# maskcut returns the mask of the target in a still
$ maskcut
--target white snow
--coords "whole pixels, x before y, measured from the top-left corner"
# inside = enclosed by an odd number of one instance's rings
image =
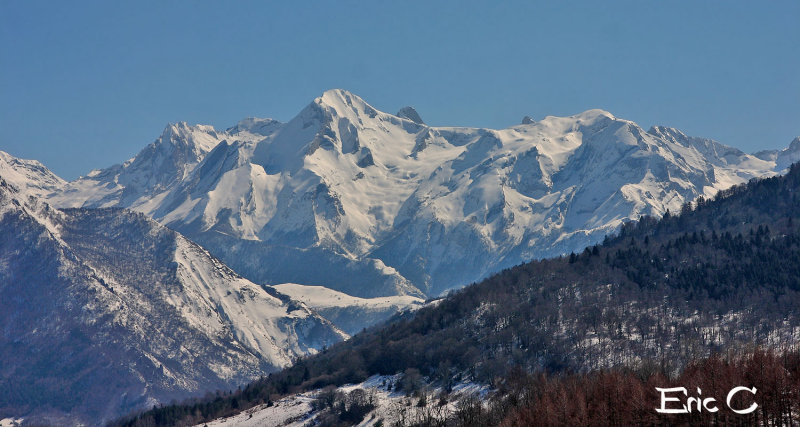
[[[251,427],[274,426],[301,426],[306,425],[307,416],[312,410],[311,403],[314,399],[312,395],[302,394],[274,402],[272,406],[262,405],[254,407],[234,416],[200,424],[197,426],[219,427],[228,426]]]
[[[9,212],[16,211],[20,211],[45,227],[47,231],[52,237],[60,242],[60,232],[57,223],[54,219],[61,216],[61,212],[52,208],[34,195],[37,193],[36,187],[27,185],[25,180],[19,180],[19,177],[7,170],[0,170],[0,197],[3,202],[0,206],[0,219]],[[6,173],[13,179],[16,179],[16,183],[6,181]],[[3,164],[2,157],[3,152],[0,152],[0,169]]]
[[[9,183],[13,185],[21,192],[25,194],[40,197],[44,196],[61,189],[66,183],[64,180],[54,174],[38,161],[34,160],[28,160],[17,158],[3,151],[0,151],[0,176]]]
[[[478,279],[490,273],[527,260],[567,253],[598,241],[625,221],[679,210],[682,204],[754,178],[776,174],[788,159],[800,157],[800,141],[784,151],[753,156],[711,140],[687,136],[674,128],[656,127],[647,132],[636,124],[596,108],[570,117],[549,116],[535,122],[499,130],[459,127],[431,127],[376,110],[356,95],[339,89],[325,92],[286,124],[267,119],[246,119],[226,131],[182,123],[168,127],[159,139],[130,161],[72,182],[50,199],[60,206],[128,206],[172,226],[202,223],[200,234],[212,228],[240,239],[257,240],[300,250],[322,248],[340,263],[380,261],[399,282],[410,283],[431,296]],[[406,285],[391,292],[421,294]],[[211,252],[223,255],[230,248],[214,247]],[[311,283],[334,288],[336,283]],[[281,271],[282,265],[269,265],[270,269]],[[248,261],[270,263],[269,258]]]
[[[390,308],[398,310],[405,309],[415,309],[420,307],[424,304],[424,300],[420,298],[406,295],[369,298],[364,298],[356,297],[321,286],[312,286],[289,283],[274,286],[278,291],[304,303],[314,310],[338,307],[362,307],[366,309],[385,309]]]
[[[92,294],[79,309],[88,325],[113,325],[119,328],[118,335],[133,342],[133,350],[151,362],[171,384],[181,390],[194,392],[199,382],[213,381],[204,369],[208,368],[221,380],[241,381],[252,378],[270,369],[285,367],[298,357],[349,337],[301,302],[292,300],[267,287],[257,285],[239,276],[201,247],[153,221],[123,210],[103,212],[64,212],[53,208],[36,197],[20,192],[0,176],[0,218],[13,212],[30,224],[43,226],[22,228],[37,233],[29,239],[55,243],[59,259],[49,260],[58,266],[58,275],[81,292],[86,291]],[[146,280],[119,270],[101,257],[97,258],[72,246],[85,230],[71,228],[84,215],[95,215],[102,220],[95,224],[99,236],[113,231],[122,248],[137,248],[142,240],[145,248],[158,244],[152,253],[126,253],[127,257],[143,256],[148,268]],[[172,258],[151,257],[172,250]],[[174,345],[179,336],[181,345]]]
[[[287,366],[298,356],[315,351],[295,333],[296,323],[313,317],[312,311],[302,305],[290,312],[283,301],[267,293],[263,288],[235,275],[200,247],[179,236],[175,254],[179,278],[184,285],[182,289],[165,297],[192,325],[203,330],[209,335],[218,334],[229,327],[239,341],[275,366]],[[347,338],[347,334],[341,333],[341,339]]]
[[[401,419],[414,420],[421,416],[424,411],[431,409],[444,416],[454,411],[458,401],[467,396],[478,396],[484,399],[490,391],[487,387],[473,383],[458,383],[449,395],[445,405],[439,406],[438,397],[442,389],[437,388],[425,388],[424,392],[428,403],[426,407],[417,406],[419,398],[406,396],[403,392],[391,391],[393,385],[400,380],[400,375],[392,376],[373,376],[360,384],[351,384],[340,387],[336,390],[347,393],[360,388],[375,398],[376,407],[356,426],[373,426],[380,422],[386,426],[392,425]],[[288,426],[295,427],[315,425],[318,413],[313,410],[312,403],[321,390],[315,390],[282,398],[271,405],[262,405],[254,407],[234,416],[200,424],[198,426],[220,427],[235,426]]]
[[[345,332],[349,334],[354,334],[359,332],[363,329],[388,319],[396,313],[415,310],[423,306],[425,302],[420,298],[407,295],[366,298],[356,297],[321,286],[309,286],[289,283],[273,286],[280,292],[289,296],[294,300],[301,301]]]

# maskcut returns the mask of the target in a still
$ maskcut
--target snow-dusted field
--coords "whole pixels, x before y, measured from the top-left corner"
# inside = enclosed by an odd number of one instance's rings
[[[339,391],[347,393],[360,388],[375,397],[376,408],[365,416],[358,426],[373,426],[380,422],[386,427],[402,419],[410,421],[422,417],[425,410],[443,416],[455,410],[457,402],[462,398],[473,395],[484,397],[488,394],[488,388],[472,383],[463,383],[455,386],[449,396],[446,404],[440,405],[437,399],[441,390],[436,388],[425,391],[426,407],[418,406],[419,398],[407,397],[404,393],[393,391],[393,386],[400,378],[399,374],[394,376],[374,376],[362,383],[348,385],[338,388]],[[261,405],[245,411],[235,416],[197,425],[200,426],[219,427],[226,426],[283,426],[296,427],[313,425],[318,414],[313,411],[312,402],[322,390],[316,390],[287,397],[275,402],[271,406]]]
[[[312,411],[311,404],[314,398],[308,394],[303,394],[282,399],[276,402],[271,406],[261,405],[247,410],[235,416],[200,424],[198,426],[220,427],[225,426],[260,427],[269,426],[302,426],[306,425],[310,422],[309,413]]]

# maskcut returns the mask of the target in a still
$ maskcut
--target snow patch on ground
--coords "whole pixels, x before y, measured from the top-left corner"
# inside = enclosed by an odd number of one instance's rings
[[[403,392],[393,391],[394,385],[400,380],[401,374],[390,376],[373,376],[361,383],[342,386],[336,390],[347,393],[360,388],[375,400],[376,408],[369,412],[357,426],[374,426],[380,423],[385,426],[393,425],[396,421],[421,419],[427,413],[434,413],[440,416],[445,416],[454,412],[459,401],[468,396],[475,396],[485,399],[490,391],[486,386],[473,383],[461,383],[455,386],[444,403],[438,400],[442,390],[438,388],[432,388],[421,392],[420,396],[424,394],[427,405],[419,406],[420,397],[406,396]],[[286,397],[275,402],[254,407],[234,416],[201,424],[197,426],[222,427],[245,426],[283,426],[292,427],[311,426],[316,424],[319,413],[313,409],[312,403],[323,390],[315,390]]]
[[[387,319],[399,312],[418,309],[424,305],[425,301],[420,298],[408,295],[367,298],[362,298],[353,296],[321,286],[311,286],[288,283],[273,286],[280,292],[295,300],[300,301],[330,321],[345,332],[352,335],[367,327],[371,326]]]

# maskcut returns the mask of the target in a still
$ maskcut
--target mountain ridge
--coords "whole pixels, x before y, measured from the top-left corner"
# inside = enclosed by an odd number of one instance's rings
[[[240,276],[192,242],[142,214],[119,208],[84,209],[80,208],[57,209],[6,182],[0,174],[0,293],[8,297],[0,299],[0,358],[4,359],[0,378],[0,418],[17,417],[53,424],[86,422],[101,423],[133,410],[192,396],[210,389],[231,388],[287,365],[297,357],[332,344],[348,336],[303,304],[268,287],[258,286]]]
[[[451,425],[497,425],[512,408],[533,403],[549,382],[622,373],[642,382],[639,393],[631,394],[628,380],[624,384],[605,382],[595,389],[596,396],[583,395],[572,386],[551,397],[561,399],[574,393],[579,410],[609,416],[604,393],[638,405],[644,423],[664,423],[649,402],[659,402],[658,386],[701,387],[707,397],[716,388],[726,394],[732,387],[729,366],[748,365],[749,375],[735,377],[759,388],[759,406],[766,409],[778,395],[783,405],[796,405],[797,384],[788,380],[788,372],[800,373],[797,355],[800,332],[800,163],[795,163],[785,175],[753,180],[721,191],[712,199],[703,198],[684,204],[678,212],[627,223],[613,237],[568,256],[525,263],[504,270],[479,283],[469,285],[424,308],[362,332],[324,352],[301,359],[291,367],[252,384],[217,403],[217,412],[197,414],[206,402],[189,402],[151,411],[118,421],[115,425],[137,426],[165,418],[164,424],[189,420],[194,424],[215,420],[220,424],[244,409],[255,419],[271,410],[274,401],[302,403],[298,392],[320,400],[291,414],[304,425],[352,415],[324,403],[325,398],[360,388],[363,395],[393,390],[399,399],[398,387],[406,391],[406,400],[393,408],[384,400],[375,402],[348,422]],[[465,401],[450,388],[465,383],[493,388],[494,396],[479,395]],[[565,423],[557,401],[544,402],[555,426]],[[716,369],[702,378],[678,377],[681,371],[700,372],[716,364]],[[478,421],[488,401],[500,419]],[[419,418],[412,418],[402,409],[417,406]],[[773,372],[774,384],[765,386],[766,371]],[[540,379],[523,388],[519,382]],[[424,412],[431,405],[438,412]],[[536,422],[528,413],[526,423]],[[693,381],[674,383],[671,379]]]
[[[189,136],[210,138],[213,148],[182,163],[183,179],[162,179],[149,185],[125,186],[124,182],[145,182],[158,174],[139,171],[140,178],[120,178],[138,173],[130,165],[104,179],[103,173],[80,178],[48,197],[57,206],[124,206],[140,211],[191,237],[249,279],[263,283],[298,283],[320,285],[361,297],[400,295],[433,296],[477,280],[497,270],[531,259],[564,254],[600,240],[624,222],[645,214],[658,215],[681,204],[756,177],[776,174],[793,153],[750,155],[712,140],[689,137],[674,128],[656,127],[647,130],[598,108],[568,117],[549,117],[499,130],[481,128],[435,127],[379,111],[351,92],[337,89],[324,92],[285,124],[271,119],[245,119],[225,132],[193,127]],[[342,272],[352,283],[344,283],[320,271]],[[319,265],[319,272],[305,268],[309,264]]]

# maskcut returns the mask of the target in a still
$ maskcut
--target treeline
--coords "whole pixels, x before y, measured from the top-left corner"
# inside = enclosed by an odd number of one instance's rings
[[[713,200],[701,200],[684,206],[679,215],[667,214],[662,219],[646,218],[623,227],[618,235],[576,254],[549,260],[535,261],[512,268],[457,291],[435,304],[364,332],[229,395],[161,408],[121,421],[118,425],[175,425],[197,423],[271,401],[289,393],[359,382],[374,374],[390,375],[412,369],[447,388],[459,380],[477,381],[499,387],[513,368],[532,373],[597,372],[622,366],[637,370],[650,369],[674,378],[687,365],[717,352],[735,357],[757,348],[797,349],[800,338],[800,167],[794,165],[786,176],[758,180],[725,191]]]
[[[623,367],[586,373],[531,373],[516,367],[497,383],[497,390],[485,399],[470,395],[460,397],[453,410],[446,407],[451,395],[443,391],[435,399],[425,393],[413,393],[403,387],[410,397],[409,406],[394,409],[404,411],[385,425],[400,427],[430,426],[453,427],[601,426],[683,426],[706,425],[737,426],[792,426],[800,424],[800,351],[778,352],[757,349],[743,356],[724,358],[718,354],[691,362],[676,376],[646,367],[635,369]],[[356,389],[346,394],[329,387],[317,394],[311,406],[316,411],[315,426],[343,426],[359,424],[377,405],[374,392]],[[170,422],[178,426],[203,422],[201,405],[194,416],[178,415],[179,406],[162,407],[134,418],[136,425],[162,425]],[[238,398],[234,398],[221,417],[236,414]],[[227,399],[219,395],[214,401],[219,409]],[[677,411],[683,413],[659,413],[659,409]]]

